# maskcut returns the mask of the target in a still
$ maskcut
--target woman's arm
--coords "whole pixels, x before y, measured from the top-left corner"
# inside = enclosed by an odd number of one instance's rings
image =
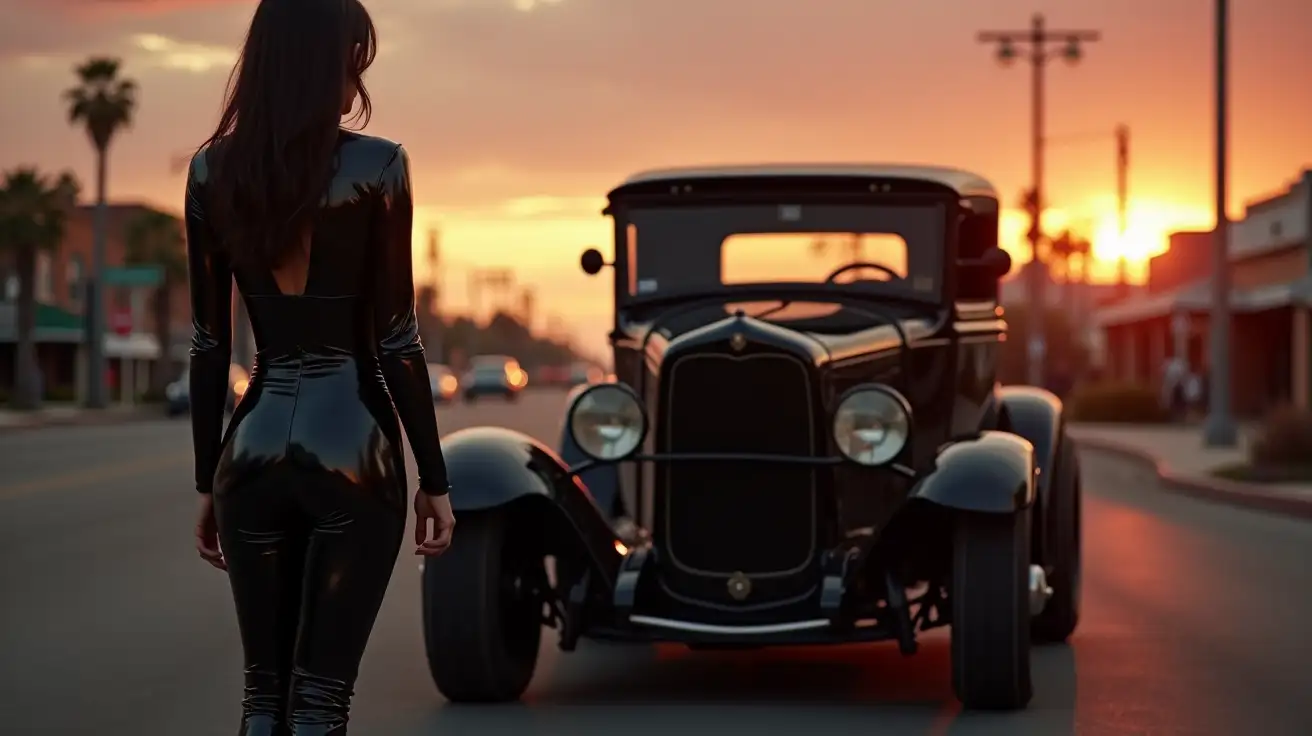
[[[194,446],[196,491],[210,493],[221,448],[224,409],[227,394],[231,356],[231,323],[232,273],[228,257],[219,249],[212,222],[207,219],[204,186],[207,175],[203,151],[192,160],[186,185],[185,218],[190,294],[194,331],[190,353],[190,371],[189,384],[193,441]]]
[[[383,376],[410,444],[418,469],[420,490],[429,495],[444,495],[449,488],[446,466],[440,445],[424,348],[420,339],[415,305],[411,241],[413,218],[413,203],[408,154],[398,145],[381,175],[378,186],[379,208],[375,215],[374,252],[376,264],[373,294],[377,350]]]

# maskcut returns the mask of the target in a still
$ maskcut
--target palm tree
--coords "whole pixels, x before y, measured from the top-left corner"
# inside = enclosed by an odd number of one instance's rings
[[[66,172],[53,179],[39,173],[36,169],[24,167],[6,173],[0,186],[0,250],[12,251],[18,274],[19,290],[16,312],[17,347],[15,354],[13,405],[16,409],[31,410],[39,408],[42,398],[40,375],[34,336],[36,323],[36,266],[39,251],[57,249],[63,238],[67,214],[75,204],[79,186],[71,174]]]
[[[1091,243],[1067,229],[1050,241],[1050,248],[1051,258],[1058,260],[1063,264],[1063,270],[1067,283],[1071,282],[1071,262],[1073,258],[1078,257],[1081,265],[1081,283],[1088,283]]]
[[[187,266],[184,250],[185,243],[180,222],[174,215],[156,210],[148,210],[128,223],[125,235],[126,261],[129,265],[154,266],[161,269],[162,277],[152,296],[156,338],[160,345],[161,354],[155,370],[151,374],[150,388],[152,394],[161,394],[170,377],[172,363],[169,353],[171,342],[171,296],[174,285],[187,277]]]
[[[130,124],[136,107],[137,85],[133,80],[119,77],[121,63],[118,59],[107,57],[92,57],[76,68],[79,84],[65,91],[64,98],[69,104],[69,123],[84,126],[97,154],[96,205],[92,266],[86,293],[89,359],[90,390],[88,394],[88,406],[102,408],[107,402],[105,376],[103,287],[100,282],[105,266],[105,246],[108,228],[106,199],[107,161],[108,148],[115,134]]]

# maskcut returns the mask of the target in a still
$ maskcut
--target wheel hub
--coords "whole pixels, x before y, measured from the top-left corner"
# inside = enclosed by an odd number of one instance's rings
[[[1033,617],[1041,614],[1054,591],[1048,584],[1046,573],[1040,565],[1031,565],[1029,569],[1029,598],[1030,612]]]

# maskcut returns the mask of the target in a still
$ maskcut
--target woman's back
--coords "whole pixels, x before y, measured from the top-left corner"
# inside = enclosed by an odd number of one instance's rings
[[[386,475],[403,479],[398,412],[416,449],[422,485],[443,475],[440,455],[426,449],[438,445],[427,377],[415,314],[410,247],[412,207],[408,158],[403,148],[388,140],[342,131],[334,171],[317,211],[307,219],[305,246],[277,267],[230,261],[222,250],[227,224],[207,216],[208,151],[198,153],[190,172],[187,212],[193,256],[192,268],[201,288],[193,288],[195,326],[193,361],[212,353],[228,354],[225,296],[234,277],[251,320],[257,351],[251,382],[224,436],[203,439],[214,450],[214,484],[221,487],[239,483],[274,463],[291,460],[304,468],[357,477],[377,475],[381,465],[395,465]],[[193,399],[199,411],[213,411],[228,388],[203,370],[193,376]]]

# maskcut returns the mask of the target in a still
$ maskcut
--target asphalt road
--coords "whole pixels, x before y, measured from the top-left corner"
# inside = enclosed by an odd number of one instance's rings
[[[1222,736],[1312,734],[1312,525],[1161,493],[1144,472],[1108,457],[1085,454],[1086,524],[1085,620],[1071,647],[1044,647],[1036,653],[1036,696],[1029,711],[1010,715],[961,714],[950,693],[945,635],[931,636],[916,657],[904,660],[891,645],[733,653],[693,653],[679,647],[640,648],[592,645],[563,656],[546,640],[540,669],[523,706],[446,707],[429,680],[422,655],[416,558],[403,553],[361,673],[352,732],[370,736],[449,734],[731,733],[934,734],[1196,734]],[[241,686],[240,651],[226,579],[198,559],[192,549],[189,433],[184,421],[56,428],[0,434],[0,734],[218,736],[234,733]],[[505,424],[550,440],[563,407],[562,394],[530,391],[516,407],[496,402],[439,410],[445,431],[475,424]]]

